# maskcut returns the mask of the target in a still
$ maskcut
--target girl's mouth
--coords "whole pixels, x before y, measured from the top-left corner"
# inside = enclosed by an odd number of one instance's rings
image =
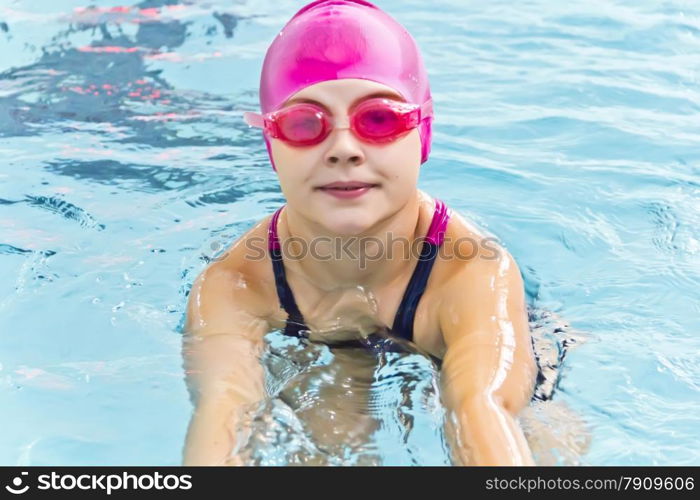
[[[346,182],[335,182],[316,188],[323,192],[329,194],[337,198],[345,199],[354,198],[361,196],[373,188],[378,187],[378,184],[367,183],[354,181],[350,181]]]

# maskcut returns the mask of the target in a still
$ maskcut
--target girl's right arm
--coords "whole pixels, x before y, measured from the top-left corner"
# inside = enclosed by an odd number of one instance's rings
[[[232,450],[243,444],[239,435],[241,420],[246,409],[264,397],[264,374],[259,358],[262,348],[262,339],[269,329],[267,321],[256,313],[260,299],[254,292],[255,288],[243,273],[232,269],[221,262],[215,262],[200,275],[193,285],[189,296],[187,318],[183,340],[183,358],[188,389],[195,407],[188,429],[183,457],[183,465],[221,465],[228,463]]]

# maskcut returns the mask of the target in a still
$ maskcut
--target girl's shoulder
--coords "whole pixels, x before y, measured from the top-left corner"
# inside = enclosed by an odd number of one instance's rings
[[[231,283],[233,291],[253,307],[257,316],[266,317],[273,311],[271,305],[276,303],[276,292],[274,278],[267,249],[267,233],[270,220],[272,215],[263,218],[231,244],[216,258],[209,264],[202,274],[226,276],[226,282]]]

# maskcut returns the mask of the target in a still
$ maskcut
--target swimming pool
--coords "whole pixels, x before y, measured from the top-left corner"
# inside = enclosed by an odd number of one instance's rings
[[[305,1],[145,1],[122,6],[117,2],[39,1],[5,1],[0,4],[0,268],[0,422],[0,465],[178,465],[191,408],[183,379],[179,334],[188,289],[194,278],[218,251],[284,202],[258,133],[245,127],[240,112],[257,108],[257,80],[264,50],[284,23]],[[498,237],[515,257],[525,275],[533,328],[543,340],[580,343],[567,353],[554,399],[558,407],[533,410],[548,431],[567,430],[569,438],[586,440],[584,455],[558,461],[598,465],[699,465],[700,411],[700,228],[700,5],[692,1],[604,0],[492,2],[377,0],[378,4],[404,24],[419,42],[430,75],[436,111],[433,152],[421,175],[420,186]],[[413,355],[389,360],[380,374],[386,382],[371,398],[382,422],[374,443],[360,451],[332,450],[318,459],[330,463],[447,464],[434,391],[435,374],[423,358]],[[257,463],[285,463],[318,453],[281,399],[271,399],[260,413],[251,452]],[[283,381],[304,363],[289,364],[293,355],[326,369],[329,386],[343,376],[322,346],[290,346],[272,334],[269,364]]]

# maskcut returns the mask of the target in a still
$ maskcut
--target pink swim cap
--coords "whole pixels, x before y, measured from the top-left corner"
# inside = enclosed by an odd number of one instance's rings
[[[370,80],[390,87],[400,93],[407,102],[420,105],[431,98],[428,77],[417,44],[405,28],[378,7],[364,0],[315,0],[299,10],[278,34],[267,51],[263,64],[259,94],[262,113],[275,111],[294,94],[308,86],[322,81],[353,78]],[[418,128],[421,140],[421,163],[427,161],[431,145],[431,116],[421,121]],[[268,135],[263,134],[270,160],[275,169]]]

